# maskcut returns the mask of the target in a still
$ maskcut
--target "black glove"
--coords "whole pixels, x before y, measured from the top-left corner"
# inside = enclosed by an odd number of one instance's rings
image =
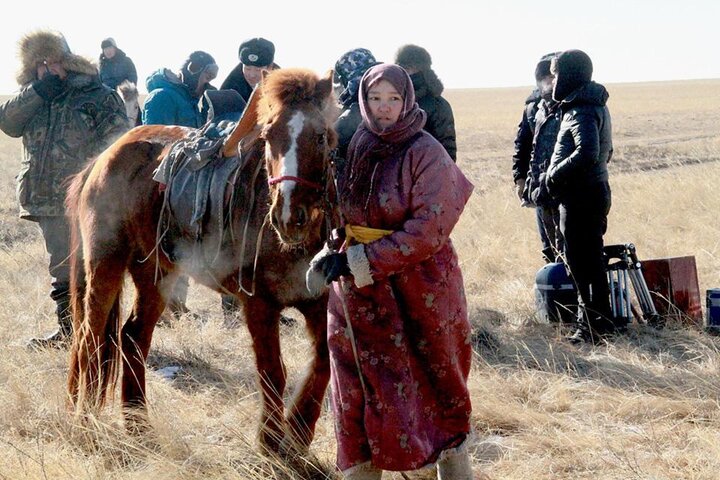
[[[341,276],[347,276],[351,275],[346,252],[340,253],[332,253],[322,258],[316,267],[321,270],[325,278],[326,285],[338,279]]]
[[[34,82],[33,87],[38,94],[46,101],[51,101],[62,92],[64,85],[63,81],[57,74],[46,73],[43,78]]]
[[[559,176],[557,173],[557,169],[548,169],[545,175],[545,184],[547,191],[552,198],[558,198],[561,196],[564,185],[564,182],[559,181]]]
[[[546,173],[542,173],[539,177],[538,186],[534,188],[530,195],[531,201],[537,206],[546,206],[552,199],[548,191],[545,178]]]

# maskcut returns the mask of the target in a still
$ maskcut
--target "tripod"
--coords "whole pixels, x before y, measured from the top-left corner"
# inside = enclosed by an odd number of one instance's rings
[[[624,318],[628,324],[634,315],[639,322],[653,326],[661,326],[661,318],[655,307],[644,277],[642,273],[641,263],[637,257],[634,243],[604,246],[604,253],[607,264],[607,270],[610,293],[610,300],[612,313],[615,318]],[[630,286],[631,284],[641,309],[641,313],[633,306],[630,296]]]

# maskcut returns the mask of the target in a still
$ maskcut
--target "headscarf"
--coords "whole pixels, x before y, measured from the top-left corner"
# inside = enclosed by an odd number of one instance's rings
[[[351,141],[349,149],[349,160],[350,172],[343,192],[343,196],[348,195],[353,199],[364,198],[371,193],[375,164],[404,150],[422,129],[426,121],[426,114],[415,101],[415,95],[410,77],[402,67],[392,64],[379,64],[369,69],[362,78],[359,91],[359,102],[361,115],[363,120]],[[384,129],[380,128],[372,118],[367,101],[367,96],[370,89],[381,80],[385,80],[392,84],[403,98],[403,107],[396,123]]]
[[[393,144],[402,143],[421,130],[425,123],[426,115],[424,111],[420,109],[415,100],[415,94],[411,79],[403,68],[393,64],[380,64],[369,69],[362,78],[359,93],[359,100],[360,110],[363,121],[361,128],[365,128],[376,135],[381,143]],[[385,130],[378,126],[372,118],[367,101],[367,96],[371,87],[384,79],[392,84],[404,100],[403,107],[396,123]]]
[[[342,55],[335,64],[334,71],[336,76],[340,83],[342,90],[338,98],[341,104],[346,108],[356,101],[362,76],[369,68],[378,63],[373,55],[369,50],[362,48],[358,48],[349,51]]]

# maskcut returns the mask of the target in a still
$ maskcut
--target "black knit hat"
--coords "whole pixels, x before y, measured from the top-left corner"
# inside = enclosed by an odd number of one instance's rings
[[[430,55],[427,50],[419,46],[411,44],[401,46],[398,50],[395,57],[395,63],[405,68],[411,67],[421,71],[430,69],[432,64],[432,60]]]
[[[580,50],[568,50],[559,54],[555,61],[556,77],[556,81],[553,93],[553,97],[556,101],[560,101],[564,99],[571,93],[578,88],[584,85],[592,80],[593,66],[590,57],[584,52]]]
[[[273,63],[275,50],[274,44],[268,40],[259,37],[246,40],[240,45],[238,54],[241,64],[260,67],[268,66]]]
[[[552,74],[550,68],[552,59],[557,57],[561,52],[553,52],[542,56],[536,66],[535,73],[535,79],[537,83],[544,77]]]

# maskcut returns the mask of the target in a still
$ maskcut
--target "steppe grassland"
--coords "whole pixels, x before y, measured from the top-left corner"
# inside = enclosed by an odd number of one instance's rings
[[[513,195],[510,178],[512,142],[528,88],[447,91],[456,115],[460,165],[477,188],[452,238],[461,258],[475,332],[476,361],[471,377],[476,437],[471,449],[478,473],[496,479],[716,478],[720,467],[718,342],[694,329],[674,328],[660,332],[634,327],[627,336],[599,348],[564,346],[555,327],[535,322],[532,286],[535,272],[541,265],[533,215],[529,209],[521,209]],[[254,444],[258,405],[249,337],[244,329],[223,330],[218,296],[200,287],[191,290],[190,307],[207,320],[202,326],[190,320],[157,330],[149,362],[154,371],[174,364],[182,369],[172,382],[150,373],[148,386],[154,430],[152,442],[138,442],[121,431],[117,406],[109,407],[88,425],[73,419],[67,414],[64,390],[67,355],[63,352],[27,352],[22,342],[36,332],[53,328],[43,243],[34,225],[17,219],[13,178],[19,167],[20,143],[3,135],[0,140],[0,288],[3,292],[0,319],[0,475],[5,478],[116,478],[120,479],[233,478],[243,479],[304,478],[279,462],[258,456]],[[607,243],[635,242],[641,259],[685,255],[696,256],[701,290],[720,286],[717,178],[720,174],[720,80],[608,86],[614,125],[615,154],[611,168],[613,200]],[[301,376],[307,347],[301,324],[282,329],[290,385]],[[324,413],[312,448],[318,469],[330,472],[334,451],[332,417]]]

